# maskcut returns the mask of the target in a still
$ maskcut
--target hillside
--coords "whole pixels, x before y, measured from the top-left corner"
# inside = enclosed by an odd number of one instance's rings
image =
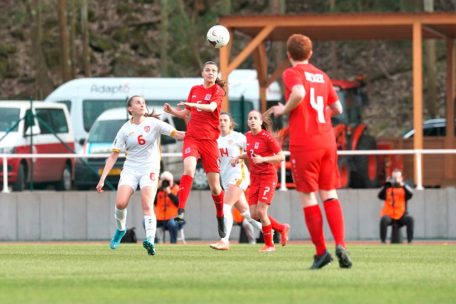
[[[164,1],[145,0],[141,1],[95,1],[85,0],[88,5],[88,24],[90,55],[90,70],[83,71],[83,41],[82,34],[80,1],[67,0],[67,24],[69,33],[73,30],[71,44],[72,78],[90,76],[143,76],[150,77],[165,76],[178,77],[198,75],[201,63],[209,59],[217,59],[217,52],[205,42],[205,32],[210,25],[217,23],[217,16],[224,14],[270,14],[275,12],[265,1],[202,1],[177,0],[167,4],[165,16]],[[58,0],[22,1],[0,0],[0,99],[34,98],[41,99],[63,82],[59,36]],[[370,102],[363,115],[373,134],[384,136],[399,136],[402,131],[411,127],[412,115],[411,66],[411,45],[409,41],[389,42],[378,41],[358,42],[336,42],[337,58],[336,67],[331,64],[331,43],[316,43],[313,61],[315,65],[327,70],[330,76],[336,78],[350,78],[361,73],[365,75]],[[336,1],[336,12],[357,11],[393,11],[414,10],[413,6],[404,5],[408,1],[359,1]],[[437,92],[435,100],[437,111],[430,114],[426,110],[425,118],[444,116],[445,45],[441,42],[436,42]],[[313,13],[327,13],[330,6],[320,5],[323,1],[301,0],[284,1],[286,14]],[[435,11],[456,11],[456,1],[435,0]],[[424,78],[425,96],[426,101],[428,79]],[[167,31],[161,31],[161,23],[166,21]],[[242,68],[251,68],[251,60],[245,63]],[[40,46],[35,43],[38,34],[41,38]],[[273,46],[268,46],[268,54],[272,55]]]

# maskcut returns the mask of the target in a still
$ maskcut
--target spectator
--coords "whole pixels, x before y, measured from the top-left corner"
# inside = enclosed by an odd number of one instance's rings
[[[407,201],[412,198],[413,194],[412,189],[404,183],[402,173],[399,169],[394,169],[391,178],[389,178],[378,194],[378,198],[385,201],[381,214],[382,217],[380,223],[380,238],[382,243],[386,242],[387,227],[397,225],[397,229],[403,226],[407,226],[407,237],[408,243],[412,243],[413,237],[414,220],[407,212]]]
[[[177,240],[177,234],[179,230],[183,227],[184,223],[178,223],[173,219],[177,216],[178,204],[178,199],[177,194],[179,189],[178,185],[174,184],[174,178],[171,172],[165,171],[160,175],[159,185],[159,189],[157,192],[156,198],[154,203],[155,207],[155,212],[157,219],[157,228],[164,228],[169,231],[170,237],[170,243],[176,244]]]

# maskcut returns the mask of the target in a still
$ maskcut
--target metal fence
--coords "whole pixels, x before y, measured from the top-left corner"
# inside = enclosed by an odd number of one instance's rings
[[[415,159],[417,177],[416,190],[423,190],[422,159],[422,155],[439,154],[443,155],[448,154],[456,154],[456,149],[423,149],[413,150],[407,149],[409,150],[368,150],[346,151],[338,151],[338,155],[342,156],[353,155],[414,155]],[[3,193],[9,193],[8,184],[8,158],[33,158],[31,159],[40,158],[106,158],[111,154],[0,154],[0,158],[3,159]],[[280,191],[287,191],[286,183],[285,179],[286,175],[286,168],[285,161],[282,161],[281,166],[281,182]],[[162,153],[162,157],[181,157],[181,153]],[[288,150],[283,152],[287,156],[290,154]],[[124,155],[119,156],[124,158]]]

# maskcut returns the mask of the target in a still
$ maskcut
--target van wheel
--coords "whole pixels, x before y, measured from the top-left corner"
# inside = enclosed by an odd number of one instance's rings
[[[12,186],[13,191],[23,191],[26,187],[26,169],[24,164],[20,164],[19,168],[18,169],[16,181]]]
[[[209,185],[207,179],[206,174],[203,168],[197,166],[193,180],[193,189],[198,190],[205,190],[209,188]]]
[[[64,170],[63,169],[61,180],[55,184],[55,189],[58,191],[64,191],[71,190],[72,185],[71,174],[71,170],[69,165],[67,164],[66,163]]]

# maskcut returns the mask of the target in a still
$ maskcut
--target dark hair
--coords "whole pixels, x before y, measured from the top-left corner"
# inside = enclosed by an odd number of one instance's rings
[[[234,120],[231,114],[232,113],[226,112],[222,112],[221,111],[220,116],[223,115],[227,115],[230,119],[231,124],[231,128],[229,128],[233,130],[236,126],[237,128],[237,124]]]
[[[160,115],[161,114],[155,114],[155,110],[153,108],[152,113],[149,113],[149,110],[146,103],[147,114],[146,112],[144,115],[144,117],[152,117],[158,119],[159,119]],[[127,111],[129,106],[130,108],[133,98],[135,97],[139,97],[145,99],[143,96],[139,95],[133,95],[129,97],[127,97],[126,101]],[[127,112],[131,115],[133,114],[129,111]]]
[[[287,50],[293,60],[297,61],[301,61],[309,59],[311,54],[312,48],[312,42],[310,38],[304,35],[300,34],[293,34],[288,38],[287,43]]]
[[[250,111],[249,114],[252,112],[256,112],[259,113],[262,120],[261,128],[264,130],[268,131],[269,133],[273,134],[273,123],[271,118],[272,108],[270,108],[270,109],[263,113],[259,112],[260,111],[254,110]]]
[[[227,86],[226,82],[221,79],[217,77],[216,78],[215,83],[221,87],[224,90],[225,94],[223,95],[226,95],[226,86]],[[206,65],[214,65],[218,68],[216,69],[219,70],[218,65],[213,61],[206,61],[203,65],[203,70]]]

